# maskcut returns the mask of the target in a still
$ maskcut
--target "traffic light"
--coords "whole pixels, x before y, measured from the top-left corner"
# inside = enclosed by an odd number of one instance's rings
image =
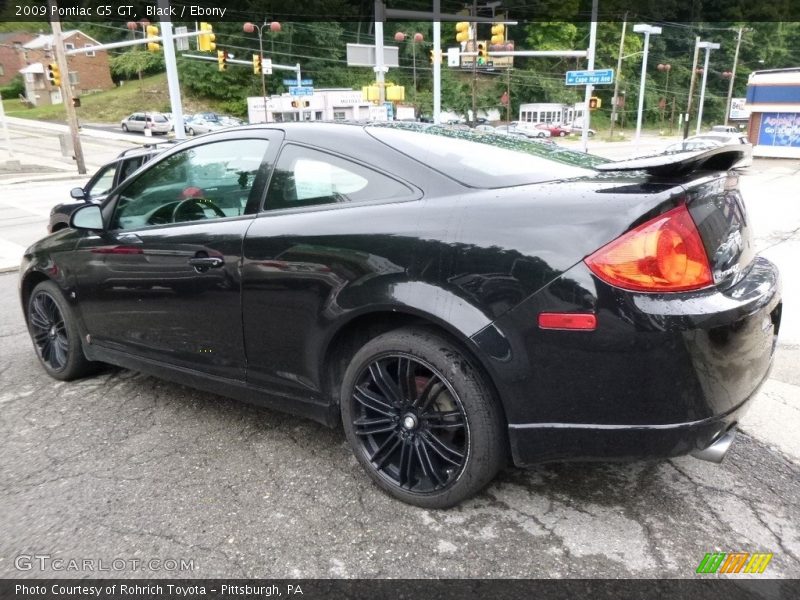
[[[254,74],[258,75],[262,73],[262,58],[260,54],[252,54],[253,72]]]
[[[485,43],[482,42],[478,44],[478,55],[477,59],[478,65],[483,65],[487,64],[488,58],[488,54],[487,49]]]
[[[296,100],[292,100],[291,102],[291,106],[294,108],[298,108],[299,106],[299,102]]]
[[[61,85],[61,77],[60,70],[57,63],[49,63],[47,67],[47,77],[51,84],[52,85],[58,87]]]
[[[497,23],[499,24],[493,24],[491,31],[491,44],[498,45],[504,43],[505,39],[505,25]]]
[[[467,42],[470,38],[470,33],[469,31],[470,27],[468,22],[457,22],[456,25],[456,40],[459,42]]]
[[[595,110],[601,107],[602,103],[600,98],[595,96],[591,96],[589,100],[589,109],[591,110]]]
[[[213,52],[216,48],[215,39],[217,38],[213,32],[213,28],[211,24],[206,22],[200,22],[200,33],[198,36],[198,50],[205,52]]]
[[[305,100],[303,103],[303,106],[306,107],[310,107],[310,102],[309,100]]]
[[[158,27],[154,25],[146,25],[146,35],[148,40],[152,40],[158,37],[160,33]],[[156,41],[148,41],[147,46],[147,50],[151,52],[157,52],[161,50],[161,45]]]
[[[227,68],[228,53],[223,50],[217,50],[218,66],[218,71],[225,71]]]
[[[430,61],[432,65],[436,59],[437,61],[437,57],[438,55],[438,60],[441,64],[442,60],[442,55],[441,50],[431,50],[430,53]]]

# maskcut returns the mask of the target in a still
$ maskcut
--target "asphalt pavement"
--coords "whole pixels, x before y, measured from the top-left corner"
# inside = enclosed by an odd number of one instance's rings
[[[699,563],[708,552],[773,552],[765,576],[783,578],[800,576],[800,336],[800,205],[796,201],[797,162],[758,161],[741,180],[759,250],[780,266],[784,280],[784,321],[774,371],[743,422],[736,441],[721,466],[688,458],[620,464],[594,463],[552,464],[526,470],[508,469],[481,495],[449,511],[422,510],[393,501],[372,485],[353,457],[341,431],[169,383],[131,371],[110,368],[93,377],[67,384],[50,379],[38,365],[19,307],[15,272],[0,277],[0,577],[104,576],[147,577],[576,577],[694,578]],[[13,244],[12,255],[42,235],[50,205],[67,199],[68,188],[81,182],[54,153],[52,136],[27,139],[29,157],[38,144],[46,161],[53,161],[52,173],[19,173],[0,182],[0,243]],[[88,141],[94,163],[116,154],[122,141]],[[93,571],[55,571],[52,559],[93,560]],[[594,143],[590,150],[619,155],[627,151],[623,145]],[[22,571],[19,557],[48,556]],[[122,568],[98,573],[99,561]]]

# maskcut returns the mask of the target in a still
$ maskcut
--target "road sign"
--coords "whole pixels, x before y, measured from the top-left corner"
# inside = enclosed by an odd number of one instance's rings
[[[593,70],[571,71],[566,71],[566,85],[588,85],[609,84],[613,83],[614,73],[614,69],[607,69],[603,70]]]
[[[283,84],[286,86],[297,86],[298,84],[296,79],[283,79]],[[313,79],[302,79],[300,83],[301,86],[313,86]]]
[[[262,58],[262,63],[261,61],[262,69],[262,73],[266,75],[272,74],[272,59],[266,58]]]
[[[375,48],[373,45],[346,43],[347,66],[376,66],[376,57]],[[395,46],[383,46],[384,56],[383,67],[399,67],[399,48]]]
[[[314,88],[309,86],[293,86],[289,88],[290,95],[295,96],[305,96],[314,94]]]

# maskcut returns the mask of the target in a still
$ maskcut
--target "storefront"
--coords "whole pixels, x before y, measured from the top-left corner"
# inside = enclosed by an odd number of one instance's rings
[[[748,79],[747,107],[751,112],[748,127],[748,137],[754,147],[754,156],[767,157],[800,158],[800,68],[785,69],[753,72]]]
[[[350,89],[320,89],[314,91],[313,95],[303,96],[293,96],[289,94],[274,95],[267,98],[266,115],[264,108],[264,99],[260,97],[248,97],[248,115],[250,123],[269,122],[310,121],[342,121],[365,120],[370,119],[370,110],[372,103],[363,100],[361,91],[357,91]]]

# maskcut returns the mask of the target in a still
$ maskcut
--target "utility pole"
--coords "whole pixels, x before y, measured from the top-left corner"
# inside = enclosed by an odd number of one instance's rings
[[[473,61],[472,78],[472,117],[470,121],[473,127],[477,124],[477,106],[476,97],[477,75],[478,56],[476,56]],[[472,39],[473,47],[473,51],[478,52],[477,22],[472,22],[472,28],[473,34]],[[472,17],[477,17],[477,0],[473,0]]]
[[[53,50],[58,68],[61,74],[61,93],[66,112],[68,126],[73,143],[74,157],[76,161],[79,174],[83,175],[87,173],[78,128],[78,124],[69,75],[69,68],[67,58],[64,51],[61,26],[58,14],[56,0],[48,0],[48,6],[51,17],[51,25],[53,33]]]
[[[740,46],[744,29],[743,27],[739,27],[732,71],[731,74],[727,98],[724,124],[728,126],[733,93]]]
[[[698,117],[696,134],[699,135],[701,131],[705,94],[710,56],[710,52],[711,50],[720,48],[720,44],[711,42],[700,42],[699,47],[703,47],[705,50],[705,57],[702,80],[700,97],[698,107]]]
[[[594,70],[597,29],[598,0],[592,0],[592,6],[590,32],[590,39],[588,53],[588,70]],[[593,89],[593,87],[590,83],[585,90],[583,128],[581,138],[581,152],[588,152],[588,138],[591,119],[590,116],[589,104]]]
[[[695,81],[699,52],[700,36],[696,36],[695,43],[693,62],[690,78],[690,85],[687,103],[685,118],[683,125],[683,139],[688,138],[689,124],[691,117],[691,109],[694,90]]]
[[[612,111],[610,121],[609,139],[612,141],[615,122],[617,115],[617,108],[619,100],[618,96],[619,90],[619,83],[621,75],[622,60],[624,49],[624,43],[626,31],[627,19],[627,11],[624,16],[624,17],[620,42],[617,66],[612,103]]]
[[[170,5],[169,0],[158,0],[158,5],[163,15],[161,19],[161,36],[163,40],[162,46],[163,50],[167,76],[169,94],[174,125],[175,138],[180,140],[186,138],[182,108],[178,74],[177,70],[175,50],[173,41],[172,24],[169,16],[170,12]]]
[[[441,5],[441,0],[433,0],[433,10],[434,14],[433,29],[433,45],[434,57],[432,74],[433,76],[433,122],[437,125],[441,123],[441,22],[440,17]]]
[[[376,80],[379,90],[379,102],[382,107],[386,101],[385,92],[384,57],[383,22],[382,18],[384,13],[381,0],[375,0],[375,22],[374,26],[375,40],[375,65],[374,70],[376,74]]]

